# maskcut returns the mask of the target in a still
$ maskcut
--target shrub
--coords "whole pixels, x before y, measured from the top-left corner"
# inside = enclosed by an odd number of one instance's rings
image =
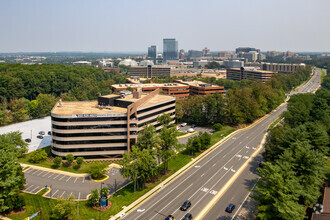
[[[217,123],[213,125],[212,128],[214,131],[219,131],[224,127],[219,123]]]
[[[96,189],[92,191],[91,194],[88,199],[88,205],[92,207],[93,206],[97,206],[98,208],[100,201],[100,199],[99,194],[97,189]]]
[[[57,219],[67,219],[71,214],[72,213],[74,204],[71,198],[70,198],[67,200],[61,198],[57,199],[58,203],[53,207],[52,208],[51,214],[52,218]]]
[[[69,165],[71,165],[74,160],[74,156],[72,154],[68,154],[66,157],[66,159]]]
[[[76,162],[80,167],[81,165],[84,161],[84,158],[82,157],[78,157],[76,158]]]
[[[53,159],[54,166],[57,168],[58,167],[59,167],[62,161],[62,158],[61,157],[57,157]]]
[[[80,165],[76,163],[73,165],[73,169],[78,170],[80,167]]]
[[[30,155],[29,162],[34,163],[38,163],[47,159],[47,153],[44,151],[46,150],[40,149],[38,150],[37,150],[31,153]]]
[[[94,180],[95,179],[102,179],[104,176],[105,171],[106,173],[106,167],[108,167],[108,164],[106,163],[102,163],[98,161],[94,161],[96,162],[91,163],[88,168],[88,172]]]
[[[108,197],[109,191],[110,190],[106,187],[104,187],[101,189],[100,196],[103,197]]]

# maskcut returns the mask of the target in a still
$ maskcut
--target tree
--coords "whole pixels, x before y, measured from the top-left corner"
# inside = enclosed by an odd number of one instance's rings
[[[138,140],[135,146],[141,149],[152,149],[158,146],[159,144],[159,138],[156,132],[156,130],[154,126],[150,125],[146,125],[142,131],[140,133],[139,131]]]
[[[162,115],[157,117],[157,120],[162,126],[167,127],[169,126],[169,124],[172,120],[171,116],[169,115],[171,114],[167,114],[163,113]]]
[[[30,155],[29,162],[34,163],[38,163],[47,159],[47,152],[46,154],[45,150],[41,149],[37,149],[39,150],[33,151]]]
[[[219,69],[220,68],[220,64],[217,62],[213,61],[208,63],[205,65],[205,68],[210,69]]]
[[[203,150],[207,149],[207,148],[211,143],[211,135],[209,133],[205,132],[202,133],[201,131],[199,134],[201,145],[201,149]]]
[[[6,134],[1,134],[0,137],[0,213],[11,210],[20,208],[25,205],[24,199],[20,194],[20,190],[23,190],[25,182],[24,174],[20,165],[18,162],[18,155],[15,144],[16,140],[13,141],[12,137],[13,133],[8,133]]]
[[[55,157],[53,160],[54,165],[56,168],[59,167],[62,162],[62,158],[60,157]]]
[[[80,167],[84,161],[84,158],[82,157],[77,157],[76,160],[76,162]]]
[[[100,197],[97,189],[96,189],[92,191],[90,196],[88,198],[88,205],[92,207],[93,206],[94,206],[98,207],[100,204]]]
[[[219,123],[217,123],[213,125],[212,128],[214,131],[220,131],[221,130],[223,126]]]
[[[66,200],[62,198],[58,198],[57,200],[57,204],[53,207],[52,206],[51,215],[54,219],[60,219],[58,220],[67,219],[71,214],[72,216],[72,212],[74,209],[74,202],[72,198],[70,197]]]
[[[4,134],[6,135],[0,136],[0,146],[3,146],[1,145],[8,147],[11,151],[15,152],[17,157],[22,157],[25,152],[27,152],[28,148],[28,144],[21,138],[22,132],[16,131],[13,132],[11,132]]]
[[[174,149],[172,148],[176,148],[178,143],[178,141],[176,137],[177,136],[177,132],[176,128],[167,128],[165,127],[161,129],[160,134],[160,155],[164,164],[164,170],[166,171],[168,168],[168,161],[174,154]]]
[[[102,163],[98,161],[94,161],[94,162],[90,164],[87,170],[87,171],[91,176],[94,179],[102,179],[104,176],[105,171],[106,173],[106,167],[107,169],[108,165],[107,163]]]
[[[106,197],[107,198],[109,194],[109,189],[107,187],[103,187],[100,192],[100,197]]]
[[[9,106],[12,112],[12,118],[13,122],[19,122],[27,120],[29,117],[28,110],[29,112],[29,101],[24,98],[19,98],[21,99],[15,99],[11,100]]]
[[[68,154],[67,156],[66,154],[66,159],[69,165],[71,165],[74,160],[74,158],[73,154]]]

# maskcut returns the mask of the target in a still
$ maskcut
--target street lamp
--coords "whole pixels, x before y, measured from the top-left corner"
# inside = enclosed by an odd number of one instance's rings
[[[105,183],[101,182],[100,195],[100,204],[98,205],[100,205],[99,209],[100,207],[99,214],[99,220],[101,220],[101,201],[102,193],[101,195],[102,185]]]

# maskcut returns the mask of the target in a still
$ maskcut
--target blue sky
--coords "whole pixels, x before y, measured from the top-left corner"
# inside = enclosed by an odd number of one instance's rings
[[[148,46],[155,44],[160,52],[162,48],[162,38],[173,37],[178,40],[180,49],[201,49],[206,46],[212,51],[225,50],[232,50],[240,46],[249,46],[259,48],[263,51],[269,50],[292,51],[319,51],[330,52],[330,1],[326,0],[206,0],[199,1],[193,0],[77,0],[0,0],[0,52],[45,52],[49,51],[120,52],[126,52],[147,51]]]

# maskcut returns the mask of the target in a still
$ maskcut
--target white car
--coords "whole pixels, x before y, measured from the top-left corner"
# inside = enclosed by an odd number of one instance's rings
[[[188,123],[183,123],[182,122],[181,127],[185,127],[187,124]]]
[[[190,128],[188,129],[187,130],[188,133],[193,133],[194,131],[194,129],[192,128]]]

